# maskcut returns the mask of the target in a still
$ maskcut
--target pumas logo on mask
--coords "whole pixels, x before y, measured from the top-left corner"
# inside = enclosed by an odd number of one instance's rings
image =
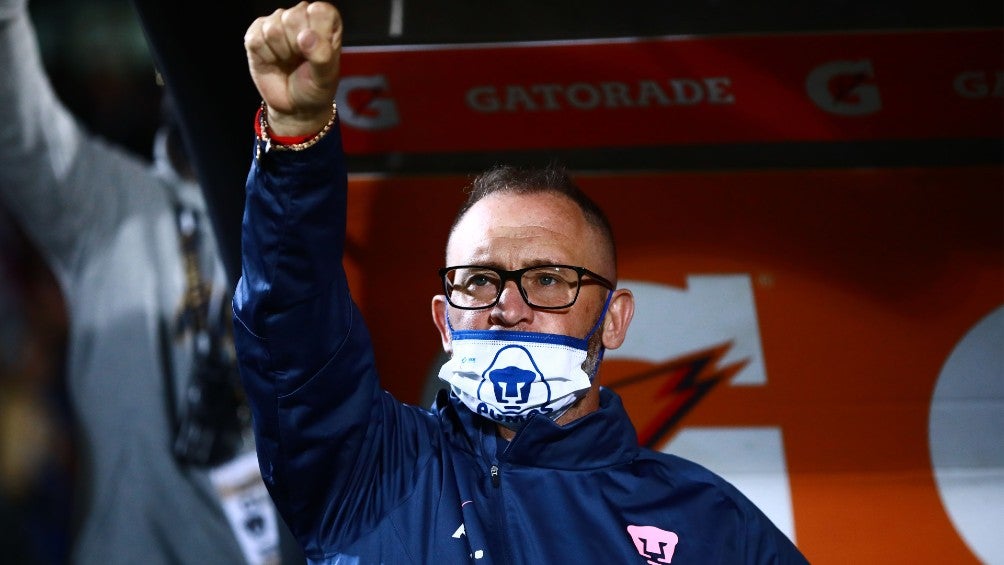
[[[491,331],[452,331],[453,356],[441,369],[440,378],[449,383],[453,392],[474,412],[509,427],[518,427],[533,415],[542,414],[555,419],[591,387],[591,378],[581,368],[587,356],[587,340],[552,334],[495,330]]]
[[[493,419],[514,422],[523,421],[534,413],[550,414],[554,409],[547,405],[551,399],[551,386],[533,359],[533,354],[522,345],[507,345],[498,350],[491,364],[482,376],[477,396],[480,401],[476,410],[480,414]],[[534,387],[540,390],[532,396],[543,399],[543,404],[538,407],[527,407],[530,397],[530,392]],[[490,404],[484,401],[485,397],[495,401]]]
[[[487,371],[487,378],[482,384],[482,390],[487,382],[491,382],[495,398],[501,408],[506,412],[519,411],[529,398],[531,385],[536,381],[546,389],[546,398],[550,401],[550,389],[544,375],[540,374],[531,354],[524,347],[512,345],[504,347],[500,350]],[[479,399],[484,391],[479,389]],[[524,368],[528,366],[533,369]]]
[[[591,388],[596,366],[587,374],[583,366],[588,357],[589,340],[595,334],[606,314],[613,292],[607,294],[603,308],[588,334],[582,339],[559,334],[502,330],[455,330],[449,325],[453,356],[440,368],[439,377],[450,384],[452,392],[472,411],[511,429],[519,429],[532,416],[542,414],[553,420],[558,418]]]

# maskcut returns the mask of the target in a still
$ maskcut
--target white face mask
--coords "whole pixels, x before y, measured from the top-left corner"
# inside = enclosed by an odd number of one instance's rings
[[[442,366],[438,377],[451,385],[451,390],[474,412],[517,431],[532,415],[541,414],[553,419],[558,418],[591,387],[593,375],[585,372],[582,367],[588,356],[588,342],[605,315],[606,304],[597,322],[585,339],[555,334],[501,330],[454,330],[450,327],[453,350],[452,358]]]

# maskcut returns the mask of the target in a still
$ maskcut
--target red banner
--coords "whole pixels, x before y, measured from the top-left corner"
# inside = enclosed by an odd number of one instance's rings
[[[997,29],[834,33],[807,35],[675,37],[535,43],[363,48],[349,48],[343,57],[344,77],[338,96],[347,150],[355,155],[397,152],[442,152],[644,146],[718,143],[879,140],[1004,137],[1004,31]]]

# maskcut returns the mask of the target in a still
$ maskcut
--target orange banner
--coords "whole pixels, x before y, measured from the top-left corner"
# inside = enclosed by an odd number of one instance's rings
[[[343,58],[344,75],[338,97],[347,151],[352,155],[642,146],[703,143],[882,140],[1004,137],[1004,29],[956,30],[647,38],[595,41],[363,48],[348,48]]]
[[[815,563],[1004,563],[1004,545],[995,527],[1004,522],[1004,347],[1004,172],[998,167],[939,169],[816,170],[614,174],[579,176],[580,183],[609,212],[619,242],[620,284],[633,289],[639,306],[624,347],[608,352],[600,378],[624,397],[643,443],[696,459],[724,475],[755,500]],[[387,387],[403,401],[424,403],[442,351],[430,318],[430,297],[440,291],[436,270],[442,263],[447,228],[461,199],[466,177],[356,177],[351,178],[349,266],[351,283],[377,342],[377,362]]]

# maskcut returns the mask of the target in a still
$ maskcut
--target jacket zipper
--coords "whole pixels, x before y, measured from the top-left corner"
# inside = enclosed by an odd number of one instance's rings
[[[504,506],[503,495],[501,488],[501,468],[498,462],[492,462],[489,468],[491,484],[495,491],[493,498],[497,499],[496,527],[498,542],[498,548],[502,553],[498,562],[501,563],[513,563],[513,559],[510,552],[509,543],[507,532]]]

